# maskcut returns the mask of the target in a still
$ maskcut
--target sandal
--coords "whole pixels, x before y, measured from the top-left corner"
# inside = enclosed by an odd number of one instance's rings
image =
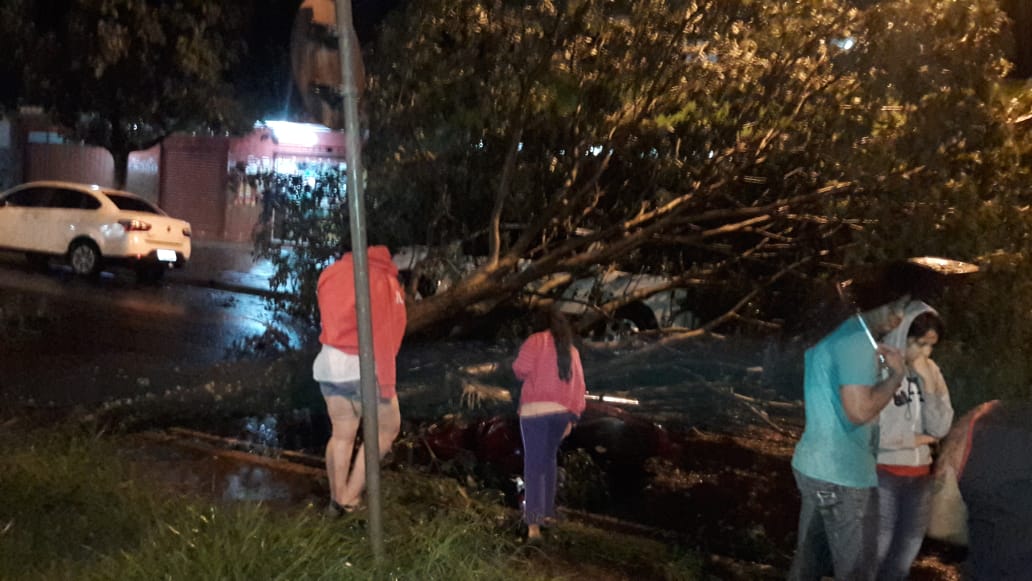
[[[332,518],[338,518],[350,512],[347,506],[340,504],[333,500],[331,500],[325,511],[325,516]]]

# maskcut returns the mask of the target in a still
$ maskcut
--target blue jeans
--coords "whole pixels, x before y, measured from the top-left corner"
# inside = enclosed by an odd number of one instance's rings
[[[528,525],[543,525],[544,519],[555,517],[555,506],[557,471],[557,453],[567,426],[576,417],[570,413],[556,413],[536,416],[521,417],[520,421],[524,452],[525,510],[524,518]]]
[[[879,487],[878,498],[880,518],[878,541],[878,580],[906,580],[912,564],[921,547],[930,517],[932,475],[910,477],[900,476],[879,472]]]
[[[789,576],[792,581],[819,581],[822,576],[833,574],[837,581],[870,580],[875,579],[877,550],[878,504],[877,488],[859,488],[842,486],[811,478],[794,471],[802,502],[801,506],[797,546]]]

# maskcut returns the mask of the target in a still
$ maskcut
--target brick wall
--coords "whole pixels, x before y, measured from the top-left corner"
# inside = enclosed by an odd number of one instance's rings
[[[114,163],[111,155],[104,148],[75,144],[53,143],[29,143],[25,148],[24,181],[47,180],[56,180],[88,183],[108,187],[114,187]]]
[[[13,123],[7,119],[0,119],[0,191],[5,190],[21,182],[21,160],[19,140]]]
[[[160,167],[160,205],[168,214],[191,222],[194,237],[200,240],[222,240],[225,222],[228,139],[206,136],[173,135],[166,138],[162,144]]]

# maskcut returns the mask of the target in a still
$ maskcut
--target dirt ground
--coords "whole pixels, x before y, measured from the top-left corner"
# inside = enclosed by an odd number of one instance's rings
[[[605,500],[587,503],[589,510],[669,533],[676,541],[732,563],[768,566],[772,578],[783,577],[792,559],[800,501],[790,467],[791,454],[805,424],[801,401],[801,355],[790,346],[721,341],[668,344],[655,340],[620,346],[585,344],[581,348],[590,393],[626,398],[636,403],[612,405],[593,418],[591,406],[565,445],[567,464],[573,463],[572,449],[586,450],[597,465],[605,470],[610,493]],[[518,399],[507,367],[514,352],[497,345],[476,349],[467,344],[458,349],[439,344],[430,349],[410,351],[402,362],[426,376],[445,376],[453,394],[450,405],[468,405],[471,399],[498,413],[510,413],[515,406],[504,398]],[[928,540],[911,574],[917,580],[958,580],[965,550]],[[503,399],[492,408],[489,399]]]
[[[670,345],[656,341],[618,346],[584,344],[581,349],[591,395],[624,398],[622,403],[593,402],[563,448],[564,490],[560,492],[568,518],[669,541],[705,554],[720,579],[784,579],[794,547],[799,501],[789,462],[804,422],[795,359],[791,348],[721,342]],[[508,369],[517,347],[512,343],[438,343],[406,346],[399,361],[399,394],[406,423],[386,469],[402,469],[411,465],[456,478],[465,486],[500,488],[513,508],[517,505],[512,478],[520,473],[519,438],[513,421],[518,388]],[[277,443],[316,460],[291,462],[287,470],[246,450],[227,455],[209,453],[212,442],[197,442],[193,450],[151,438],[129,453],[145,472],[163,476],[170,484],[228,500],[255,500],[290,505],[325,502],[325,477],[318,463],[329,425],[317,404],[297,420],[279,417]],[[928,541],[911,574],[917,580],[959,580],[964,550]],[[211,430],[221,437],[247,439],[256,418],[229,420]],[[239,366],[242,381],[255,374],[255,365]]]

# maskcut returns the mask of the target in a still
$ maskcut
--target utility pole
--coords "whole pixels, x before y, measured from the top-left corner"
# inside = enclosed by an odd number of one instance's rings
[[[341,90],[345,137],[347,172],[347,190],[356,293],[356,306],[358,323],[362,408],[363,442],[364,442],[369,533],[375,559],[379,565],[384,559],[382,504],[378,419],[379,392],[376,380],[373,347],[363,184],[363,168],[361,160],[361,131],[358,107],[359,99],[358,81],[352,55],[358,54],[357,38],[354,32],[351,0],[336,0],[337,35],[341,69]]]

